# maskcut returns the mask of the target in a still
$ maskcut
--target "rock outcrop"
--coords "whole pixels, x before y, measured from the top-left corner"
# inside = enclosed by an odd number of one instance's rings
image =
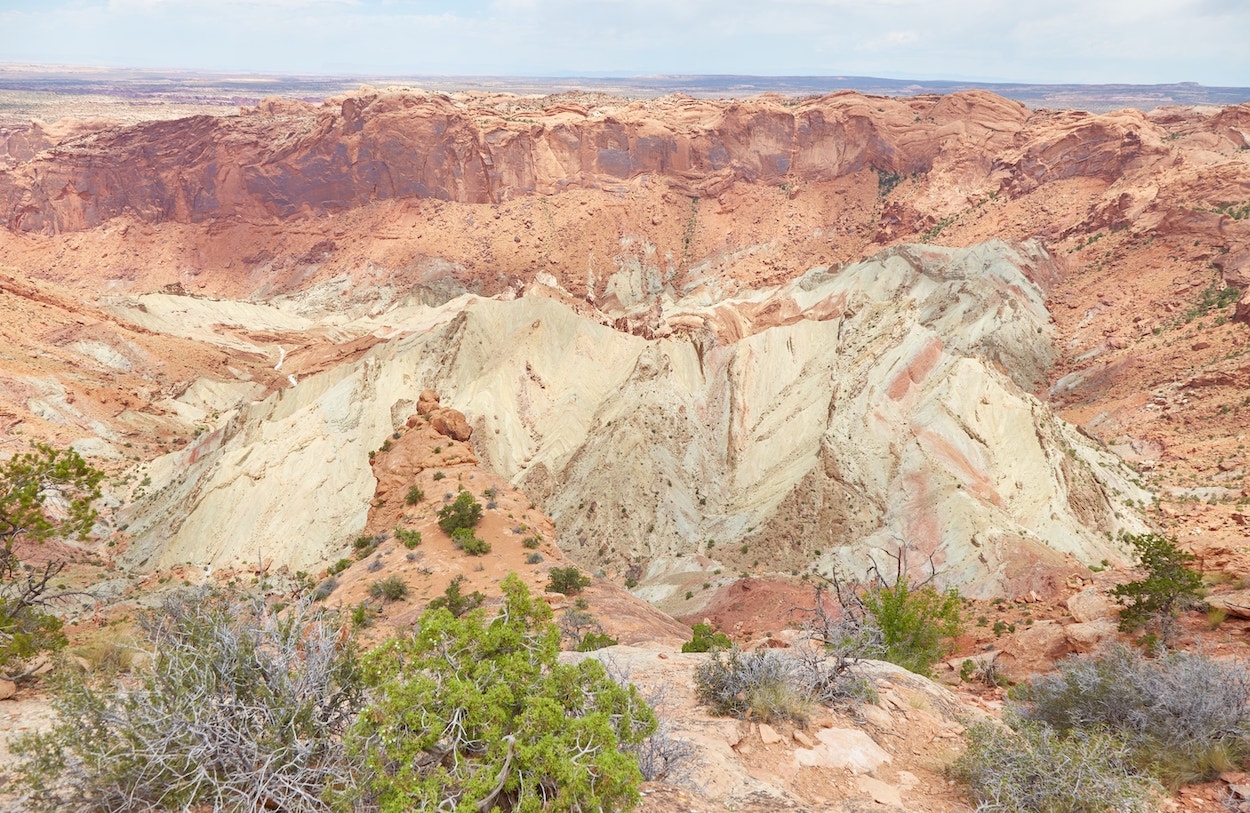
[[[150,564],[255,557],[257,550],[301,568],[326,559],[360,529],[373,484],[366,457],[416,409],[435,420],[453,403],[472,423],[476,452],[488,466],[524,490],[556,520],[561,547],[580,565],[619,574],[641,565],[639,594],[672,611],[689,612],[678,597],[715,569],[781,571],[840,566],[856,569],[904,549],[915,567],[937,567],[943,579],[974,595],[1029,592],[1072,566],[1069,557],[1088,562],[1120,557],[1103,533],[1142,527],[1126,501],[1144,497],[1110,456],[1058,419],[1028,392],[1043,383],[1050,360],[1049,324],[1041,288],[1029,280],[1051,261],[1036,247],[995,243],[964,250],[902,246],[865,263],[841,269],[817,268],[779,288],[719,299],[704,288],[678,300],[661,299],[653,339],[618,332],[542,293],[506,301],[468,298],[436,311],[416,305],[407,331],[401,313],[391,314],[400,331],[353,362],[310,377],[240,412],[229,425],[152,467],[153,496],[132,508],[133,554]],[[415,382],[432,382],[443,398],[420,392]]]
[[[19,231],[72,231],[93,227],[125,213],[149,221],[203,222],[224,217],[264,218],[346,210],[379,200],[416,197],[471,203],[495,203],[530,194],[549,194],[572,188],[610,190],[641,175],[656,175],[689,196],[714,196],[736,181],[828,180],[871,168],[896,177],[930,170],[940,154],[998,150],[1008,146],[1029,115],[1024,106],[981,91],[907,99],[884,99],[843,92],[793,105],[762,99],[731,103],[675,98],[645,104],[623,105],[606,115],[574,105],[552,106],[518,122],[488,107],[438,94],[369,91],[331,100],[318,108],[265,104],[237,117],[200,116],[173,122],[152,122],[64,141],[0,178],[0,223]]]

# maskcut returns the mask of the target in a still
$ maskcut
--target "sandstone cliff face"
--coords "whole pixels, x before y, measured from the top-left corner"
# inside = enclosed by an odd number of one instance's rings
[[[711,297],[706,290],[661,302],[651,339],[624,333],[578,313],[541,288],[510,302],[467,297],[437,310],[414,306],[398,335],[371,348],[360,360],[308,378],[239,413],[227,426],[152,467],[153,496],[132,508],[133,557],[149,565],[246,560],[260,554],[302,569],[326,560],[362,528],[373,485],[367,454],[414,412],[427,382],[472,423],[474,444],[484,463],[528,492],[555,520],[561,547],[583,566],[641,579],[640,595],[677,610],[690,579],[708,580],[712,571],[855,568],[904,548],[918,567],[932,560],[946,579],[979,596],[1038,588],[1048,570],[1066,569],[1064,553],[1088,563],[1119,555],[1101,534],[1142,526],[1123,500],[1144,497],[1116,463],[1027,393],[1044,379],[1051,353],[1043,294],[1025,271],[1044,276],[1050,259],[1036,248],[990,244],[966,250],[906,246],[846,269],[815,268],[790,284],[737,297]]]
[[[339,211],[391,198],[429,198],[466,203],[494,203],[534,193],[549,194],[572,188],[611,189],[642,175],[656,175],[687,196],[715,195],[735,181],[829,180],[870,168],[899,175],[928,171],[940,155],[972,145],[990,153],[1008,146],[1028,116],[1024,106],[981,92],[898,100],[841,93],[792,105],[765,100],[728,104],[681,99],[593,112],[575,105],[556,106],[522,122],[442,96],[395,92],[352,95],[317,109],[265,104],[240,117],[208,117],[150,123],[66,140],[0,178],[0,224],[19,231],[54,232],[86,229],[123,214],[147,221],[199,222],[229,217],[264,218]],[[12,148],[25,158],[28,152],[14,135]]]

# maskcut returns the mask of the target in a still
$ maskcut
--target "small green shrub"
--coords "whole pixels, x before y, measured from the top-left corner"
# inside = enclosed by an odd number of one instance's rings
[[[471,556],[482,556],[491,551],[491,545],[483,539],[478,538],[470,528],[458,528],[452,534],[452,539],[455,546]]]
[[[461,490],[454,501],[438,510],[438,525],[446,533],[454,536],[455,531],[461,529],[472,529],[476,527],[482,518],[483,509],[470,492]]]
[[[405,497],[405,503],[408,505],[415,505],[421,502],[425,497],[423,489],[419,486],[414,484],[408,490]]]
[[[525,560],[526,564],[534,565],[539,564],[545,560],[541,553],[536,552],[532,552],[527,555]]]
[[[446,609],[455,617],[459,617],[472,610],[482,605],[486,597],[479,590],[467,595],[461,594],[461,587],[466,579],[463,575],[457,575],[449,583],[442,596],[431,601],[427,606],[427,611],[441,608]]]
[[[1120,629],[1127,632],[1135,631],[1153,622],[1158,624],[1160,634],[1165,644],[1170,641],[1175,618],[1178,612],[1202,596],[1202,577],[1188,567],[1196,558],[1178,547],[1176,538],[1167,538],[1154,532],[1138,535],[1128,535],[1124,538],[1136,549],[1142,567],[1148,573],[1144,579],[1116,586],[1111,592],[1124,607],[1120,614]]]
[[[563,567],[565,568],[555,567],[549,573],[549,582],[546,589],[550,592],[556,592],[568,595],[575,595],[591,584],[591,579],[580,572],[576,566]]]
[[[409,588],[405,580],[400,575],[393,575],[371,584],[369,588],[369,593],[372,598],[379,599],[389,602],[400,601],[407,597]]]
[[[709,624],[697,623],[692,628],[692,640],[684,643],[681,648],[682,653],[691,653],[708,652],[714,649],[729,649],[732,645],[732,641],[726,634],[714,630]]]
[[[882,585],[868,589],[862,596],[865,609],[881,632],[884,649],[883,659],[924,676],[931,676],[932,665],[948,653],[951,640],[962,632],[961,611],[962,599],[954,589],[940,591],[930,583],[912,586],[907,575],[903,573],[893,586]]]
[[[328,568],[327,569],[328,575],[333,576],[337,575],[350,567],[352,563],[351,559],[342,558]]]
[[[445,479],[446,475],[442,470],[435,472],[432,477],[433,480],[437,481]]]
[[[1017,722],[1017,730],[993,722],[977,722],[966,731],[967,748],[952,767],[953,774],[965,783],[979,810],[1006,813],[1154,813],[1161,798],[1161,789],[1156,781],[1134,768],[1128,748],[1114,736],[1101,730],[1076,730],[1064,737],[1046,726]]]
[[[374,552],[385,537],[385,535],[376,536],[360,535],[353,541],[352,546],[355,552],[355,556],[357,560],[361,560],[367,557]]]
[[[420,531],[413,529],[411,530],[405,529],[397,525],[394,529],[394,535],[399,542],[406,548],[410,550],[419,546],[422,542],[422,535]]]
[[[522,542],[523,547],[530,549],[534,549],[538,548],[542,541],[541,536],[533,535],[525,538]]]
[[[616,645],[620,642],[606,633],[598,632],[590,632],[585,635],[577,648],[578,651],[584,652],[588,652]]]
[[[365,602],[361,602],[353,607],[351,611],[351,621],[354,627],[359,628],[365,628],[371,625],[376,612]]]

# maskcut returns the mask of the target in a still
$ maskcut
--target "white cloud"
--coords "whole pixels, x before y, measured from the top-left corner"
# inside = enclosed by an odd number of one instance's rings
[[[506,74],[673,73],[838,74],[1047,82],[1167,82],[1188,80],[1227,85],[1250,84],[1250,51],[1242,43],[1250,27],[1250,4],[1240,0],[1049,0],[1043,4],[1010,0],[536,0],[26,0],[7,0],[10,10],[0,11],[0,59],[22,61],[299,72]]]

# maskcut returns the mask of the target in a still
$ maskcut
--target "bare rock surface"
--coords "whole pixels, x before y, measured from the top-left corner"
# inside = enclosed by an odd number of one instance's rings
[[[1050,262],[1036,247],[992,243],[966,250],[908,246],[843,270],[816,268],[794,282],[742,296],[716,296],[704,289],[660,303],[660,337],[645,338],[614,331],[549,296],[460,300],[443,308],[391,313],[392,334],[353,361],[307,377],[240,412],[183,452],[152,462],[152,494],[126,511],[135,540],[128,557],[141,564],[244,562],[262,553],[298,569],[323,561],[362,527],[373,484],[367,454],[422,408],[438,431],[463,440],[472,425],[475,452],[486,465],[523,490],[557,522],[560,546],[582,565],[622,573],[641,559],[638,595],[671,612],[694,612],[684,595],[716,568],[738,572],[763,554],[770,570],[841,565],[859,571],[903,539],[973,596],[1041,590],[1074,565],[1122,555],[1102,534],[1143,527],[1127,501],[1140,493],[1116,462],[1028,394],[1050,363],[1044,296],[1023,271]],[[421,396],[418,380],[436,384],[441,401]]]

